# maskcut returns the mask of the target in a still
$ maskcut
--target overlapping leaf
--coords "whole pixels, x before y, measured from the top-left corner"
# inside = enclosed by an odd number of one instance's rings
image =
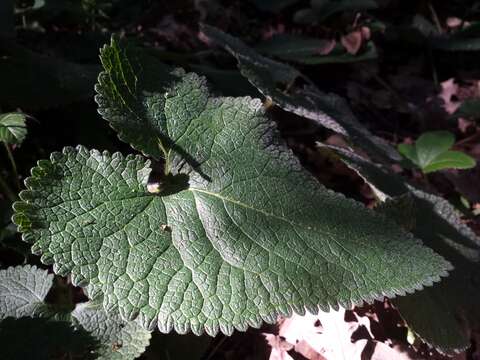
[[[154,158],[166,157],[170,175],[161,179],[157,194],[147,191],[150,163],[140,157],[68,148],[39,163],[26,183],[28,189],[20,194],[22,202],[16,203],[14,220],[44,262],[53,263],[55,271],[63,275],[70,273],[75,284],[88,285],[91,297],[102,295],[104,306],[108,311],[118,309],[123,318],[132,319],[151,329],[157,325],[161,331],[193,332],[214,334],[219,330],[229,335],[234,328],[244,330],[249,326],[259,326],[262,320],[274,322],[278,315],[350,304],[419,289],[445,275],[450,265],[392,222],[357,203],[322,187],[301,165],[281,139],[274,125],[265,115],[261,102],[250,98],[216,98],[209,95],[203,78],[177,70],[170,72],[139,52],[121,48],[114,40],[101,51],[105,70],[100,76],[97,88],[100,112],[119,133],[121,138]]]
[[[53,275],[49,275],[46,271],[39,269],[33,266],[28,265],[24,267],[11,267],[5,270],[0,271],[0,320],[10,317],[15,317],[32,316],[36,314],[44,312],[46,307],[44,300],[52,285]]]
[[[150,341],[151,334],[133,322],[126,322],[120,318],[118,314],[107,313],[103,308],[101,303],[91,302],[78,304],[72,314],[73,318],[77,321],[80,326],[87,331],[99,341],[101,345],[96,351],[97,359],[102,360],[124,360],[137,358],[144,352]]]
[[[387,206],[387,211],[383,206],[380,210],[405,225],[428,246],[446,258],[454,265],[455,269],[448,278],[432,287],[405,297],[398,298],[394,301],[405,320],[422,339],[442,352],[453,353],[469,347],[469,340],[465,331],[468,325],[475,327],[479,325],[480,313],[477,300],[480,294],[480,241],[469,227],[462,222],[459,213],[444,199],[414,187],[398,176],[348,151],[336,149],[346,164],[359,173],[375,191],[383,201],[393,201],[393,204]],[[405,195],[412,202],[405,209]],[[407,218],[407,222],[401,220]]]
[[[374,158],[384,161],[397,161],[402,159],[395,150],[380,139],[375,137],[357,119],[344,99],[333,93],[325,93],[321,91],[307,78],[297,70],[290,66],[261,56],[238,39],[210,26],[202,25],[201,30],[213,42],[223,47],[237,59],[240,72],[265,96],[272,99],[273,103],[287,111],[314,121],[318,124],[345,136],[351,143],[367,152]]]
[[[46,271],[35,267],[27,265],[0,270],[0,341],[2,345],[1,354],[7,359],[49,359],[65,356],[76,359],[130,360],[140,355],[149,343],[150,333],[135,323],[122,320],[116,315],[108,314],[102,307],[93,303],[79,304],[72,314],[62,313],[52,305],[47,305],[44,301],[52,285],[53,276]],[[71,315],[75,318],[73,322]]]

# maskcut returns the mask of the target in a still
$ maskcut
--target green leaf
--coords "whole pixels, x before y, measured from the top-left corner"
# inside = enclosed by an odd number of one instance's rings
[[[171,83],[157,82],[158,90],[151,92],[149,66],[136,51],[132,56],[112,42],[102,53],[102,61],[108,65],[100,77],[97,98],[102,115],[137,147],[154,156],[162,155],[138,127],[149,129],[150,137],[162,141],[168,155],[170,174],[161,179],[158,192],[150,193],[147,186],[151,170],[149,162],[139,157],[69,148],[52,155],[49,161],[41,161],[26,181],[27,189],[20,194],[22,201],[15,204],[14,222],[44,263],[52,263],[59,274],[71,273],[74,284],[89,285],[89,293],[93,298],[102,295],[106,311],[118,310],[124,319],[134,319],[151,330],[157,325],[162,332],[176,331],[215,334],[218,330],[230,335],[234,329],[244,330],[249,326],[258,327],[262,321],[275,322],[278,316],[352,304],[420,289],[445,275],[450,265],[393,223],[356,202],[324,188],[300,164],[281,138],[273,123],[265,116],[261,101],[248,98],[210,97],[203,78],[177,70],[168,74]],[[163,71],[158,67],[154,77]]]
[[[405,144],[400,144],[398,147],[399,152],[419,167],[426,173],[450,168],[461,169],[467,169],[475,166],[475,160],[466,154],[456,151],[448,150],[454,145],[455,139],[452,133],[445,131],[433,131],[421,135],[417,140],[415,145]]]
[[[204,34],[215,43],[223,47],[237,59],[240,71],[265,97],[270,98],[273,102],[284,110],[309,119],[318,124],[345,136],[356,146],[361,148],[374,158],[383,161],[397,161],[401,159],[400,155],[390,146],[380,139],[373,136],[367,128],[361,124],[352,112],[345,100],[336,94],[322,92],[307,78],[296,69],[288,65],[263,57],[247,46],[241,41],[213,27],[202,24],[201,29]]]
[[[480,240],[462,220],[459,212],[443,198],[416,188],[392,172],[346,150],[334,148],[346,164],[359,173],[372,188],[384,201],[393,200],[393,205],[407,195],[413,199],[413,203],[405,209],[397,208],[386,211],[384,207],[379,207],[380,211],[390,216],[394,215],[396,221],[405,226],[405,218],[415,218],[407,222],[413,233],[427,245],[450,261],[455,268],[448,278],[430,288],[407,296],[394,299],[394,303],[408,324],[424,341],[442,352],[450,354],[465,350],[470,344],[465,327],[477,328],[480,323],[480,311],[477,300],[480,295]],[[402,216],[398,213],[406,212]]]
[[[27,265],[0,270],[0,342],[2,346],[2,355],[9,354],[8,359],[52,359],[54,353],[58,356],[64,353],[80,359],[92,358],[94,353],[98,359],[127,360],[133,359],[141,354],[149,343],[150,333],[142,328],[138,324],[121,320],[118,315],[107,314],[103,308],[97,304],[89,303],[78,305],[72,314],[76,321],[72,322],[70,314],[62,313],[53,305],[47,305],[44,300],[52,285],[53,276],[45,270],[39,269],[34,266]],[[10,345],[5,348],[4,344]]]
[[[28,265],[24,266],[11,267],[5,270],[0,270],[0,339],[2,358],[15,360],[20,359],[41,359],[49,360],[56,356],[68,354],[78,356],[83,359],[91,358],[87,356],[95,347],[96,341],[82,330],[73,328],[72,324],[67,321],[56,321],[49,319],[53,314],[52,309],[43,302],[52,285],[53,275],[34,266]]]
[[[0,114],[0,141],[9,144],[21,144],[25,138],[27,133],[26,122],[26,118],[24,114],[18,113],[7,113],[5,114]]]
[[[96,359],[103,360],[123,360],[136,358],[144,352],[149,343],[151,333],[143,329],[137,324],[133,322],[126,322],[121,319],[118,314],[110,314],[105,311],[101,303],[90,302],[78,304],[72,314],[80,326],[87,331],[99,341],[101,345],[96,351]]]
[[[45,311],[46,306],[43,301],[52,285],[53,276],[46,271],[32,266],[28,265],[23,267],[11,267],[5,270],[0,270],[0,320],[10,317],[15,317],[32,316]]]
[[[416,152],[419,164],[422,168],[432,163],[438,156],[447,151],[454,145],[455,139],[453,134],[447,131],[433,131],[422,134],[417,140],[415,144]]]
[[[436,157],[434,161],[424,167],[423,170],[426,174],[427,173],[444,169],[452,168],[459,169],[467,169],[475,167],[476,163],[475,159],[474,159],[468,155],[458,151],[446,151]]]

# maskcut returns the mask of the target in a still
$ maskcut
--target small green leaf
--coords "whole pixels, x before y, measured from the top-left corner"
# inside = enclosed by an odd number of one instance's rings
[[[409,144],[403,143],[405,144],[400,144],[398,145],[398,149],[399,153],[403,155],[404,157],[408,159],[414,164],[418,164],[419,162],[417,155],[415,146],[411,144]]]
[[[143,353],[150,340],[150,333],[142,328],[138,324],[121,320],[118,315],[107,314],[103,308],[97,304],[89,303],[78,305],[72,314],[59,312],[55,305],[47,305],[44,300],[52,285],[53,275],[34,266],[23,266],[11,267],[5,270],[0,270],[0,339],[2,355],[9,354],[4,358],[13,359],[52,359],[54,354],[58,356],[64,354],[74,358],[112,360],[131,360]],[[76,319],[72,323],[72,316]]]
[[[324,188],[303,168],[282,139],[273,122],[266,115],[259,99],[212,97],[203,78],[177,70],[165,72],[167,81],[152,81],[164,71],[137,51],[130,53],[114,41],[102,51],[102,60],[106,67],[99,80],[97,101],[102,115],[118,129],[122,137],[152,156],[168,155],[169,175],[162,178],[162,190],[157,193],[148,192],[150,162],[141,157],[69,148],[53,154],[49,161],[41,161],[26,181],[27,189],[20,194],[21,202],[16,203],[14,219],[25,240],[34,244],[32,249],[59,274],[71,273],[73,283],[88,287],[91,297],[102,296],[106,311],[118,309],[123,319],[134,319],[144,327],[170,331],[216,334],[219,330],[227,334],[253,326],[258,327],[262,321],[275,322],[278,316],[352,304],[411,291],[439,280],[451,266],[393,223],[356,202]],[[164,145],[159,151],[159,138]]]
[[[137,358],[144,352],[149,343],[151,333],[145,330],[134,322],[127,322],[122,320],[118,314],[107,313],[103,308],[101,303],[92,302],[78,304],[72,314],[73,318],[77,321],[79,325],[97,339],[101,345],[95,352],[98,360],[124,360]]]
[[[455,139],[453,134],[447,131],[433,131],[422,134],[417,140],[415,144],[416,152],[419,164],[422,168],[433,162],[438,156],[447,151],[454,145]]]
[[[25,138],[27,133],[26,122],[26,118],[24,114],[18,113],[7,113],[5,114],[0,114],[0,141],[9,144],[21,144]]]
[[[469,156],[464,153],[457,151],[446,151],[435,158],[432,162],[425,166],[424,165],[423,172],[428,173],[444,169],[452,168],[457,169],[469,169],[475,167],[476,163],[475,159]]]
[[[448,150],[453,146],[455,139],[452,133],[445,131],[434,131],[423,134],[419,137],[414,145],[406,144],[401,144],[397,147],[400,153],[416,165],[425,173],[451,168],[460,169],[467,169],[475,166],[475,160],[466,154],[456,151]]]
[[[0,320],[10,317],[16,317],[31,316],[43,312],[46,307],[44,300],[52,285],[53,279],[53,275],[49,274],[46,270],[39,269],[34,266],[27,265],[23,267],[11,267],[5,270],[0,270]]]

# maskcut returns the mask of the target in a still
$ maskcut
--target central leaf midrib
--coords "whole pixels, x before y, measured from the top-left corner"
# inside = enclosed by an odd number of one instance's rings
[[[333,236],[332,234],[316,228],[312,226],[308,226],[304,224],[294,222],[286,218],[266,211],[262,209],[256,208],[250,205],[238,200],[227,197],[218,193],[212,192],[207,190],[196,188],[190,188],[187,190],[193,192],[202,193],[217,198],[223,201],[229,202],[240,206],[253,211],[258,212],[266,216],[274,218],[280,220],[289,224],[295,226],[303,227],[309,230],[314,230],[319,231],[327,235]]]

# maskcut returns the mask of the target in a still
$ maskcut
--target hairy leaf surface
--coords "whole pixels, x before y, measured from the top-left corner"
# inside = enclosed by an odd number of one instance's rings
[[[81,326],[99,341],[101,345],[96,351],[96,359],[103,360],[124,360],[137,358],[144,352],[150,341],[151,333],[143,329],[137,324],[133,322],[126,322],[120,318],[118,314],[110,314],[105,311],[101,303],[91,302],[76,305],[72,315]]]
[[[244,330],[249,326],[259,326],[262,320],[274,322],[279,315],[343,306],[420,289],[445,275],[450,265],[389,220],[355,202],[324,188],[301,165],[280,137],[274,125],[265,115],[261,102],[250,98],[217,98],[210,96],[203,78],[177,70],[165,74],[171,81],[156,82],[162,67],[152,76],[143,70],[151,67],[136,51],[132,56],[114,42],[101,52],[106,71],[100,75],[97,100],[102,114],[119,132],[121,138],[155,158],[166,157],[170,175],[161,179],[157,193],[150,193],[147,188],[151,163],[141,157],[86,150],[82,147],[64,149],[62,153],[53,153],[49,161],[41,161],[26,182],[28,189],[20,194],[22,201],[16,204],[14,220],[27,241],[34,243],[33,249],[60,274],[72,273],[74,284],[88,285],[91,297],[103,296],[103,304],[108,311],[118,308],[123,318],[136,320],[152,330],[157,324],[160,330],[215,334],[219,330],[230,335],[234,328]],[[152,91],[152,82],[157,83],[158,91]]]
[[[23,267],[11,267],[5,270],[0,271],[0,320],[10,317],[14,317],[31,316],[45,310],[46,306],[43,301],[52,285],[53,275],[47,273],[47,271],[39,269],[34,266],[27,265]]]
[[[150,337],[150,332],[142,328],[138,324],[120,319],[118,315],[108,314],[99,304],[91,303],[79,304],[72,314],[61,311],[53,304],[47,305],[44,300],[52,285],[53,275],[44,270],[29,265],[23,266],[11,267],[5,270],[0,270],[0,342],[2,346],[2,355],[9,359],[51,359],[55,357],[66,356],[70,358],[114,360],[130,360],[140,355],[148,345]]]

